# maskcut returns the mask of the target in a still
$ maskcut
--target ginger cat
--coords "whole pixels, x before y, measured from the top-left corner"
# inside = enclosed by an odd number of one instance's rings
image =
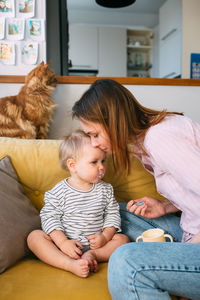
[[[11,96],[0,98],[0,136],[17,138],[38,139],[44,139],[48,138],[48,134],[49,124],[52,118],[54,108],[56,106],[51,96],[56,86],[57,82],[54,72],[49,67],[49,63],[45,64],[42,62],[36,67],[26,76],[24,85],[16,96]]]

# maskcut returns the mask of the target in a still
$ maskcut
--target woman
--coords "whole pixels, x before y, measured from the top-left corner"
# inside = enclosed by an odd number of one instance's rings
[[[125,170],[130,171],[130,156],[135,155],[149,172],[154,175],[158,192],[168,200],[162,202],[149,197],[141,199],[131,200],[127,205],[127,210],[123,203],[121,209],[123,233],[129,236],[132,241],[145,230],[150,228],[159,227],[172,235],[177,243],[132,243],[122,246],[113,253],[110,260],[108,274],[109,287],[113,300],[134,299],[150,300],[163,299],[170,299],[169,293],[194,299],[200,299],[200,245],[194,243],[200,243],[200,128],[198,124],[180,114],[154,110],[143,107],[126,88],[113,80],[103,79],[96,81],[73,106],[73,116],[79,119],[83,129],[91,138],[92,145],[112,154],[114,165],[116,170]],[[181,222],[178,217],[168,214],[179,210],[182,211]],[[137,206],[136,203],[144,200],[143,205]],[[128,230],[125,226],[129,222]]]

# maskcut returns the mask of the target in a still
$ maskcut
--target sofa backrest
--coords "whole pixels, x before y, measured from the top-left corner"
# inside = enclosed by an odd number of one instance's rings
[[[60,168],[58,155],[60,140],[32,140],[1,137],[0,140],[0,159],[6,156],[9,156],[21,182],[26,194],[38,210],[40,210],[44,204],[43,199],[45,191],[49,190],[59,181],[69,176],[69,173]],[[114,188],[116,199],[122,202],[126,202],[131,199],[136,199],[145,196],[150,196],[159,199],[165,199],[157,193],[153,176],[147,172],[139,161],[135,158],[132,159],[132,170],[131,174],[127,176],[124,172],[120,172],[117,176],[113,168],[112,161],[108,156],[107,163],[107,171],[104,180],[112,184]]]

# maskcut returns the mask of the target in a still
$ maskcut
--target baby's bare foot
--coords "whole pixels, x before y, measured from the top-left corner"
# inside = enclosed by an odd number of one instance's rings
[[[93,250],[89,250],[83,254],[81,258],[86,259],[88,261],[90,270],[92,272],[97,272],[98,270],[98,265],[96,256],[94,251]]]
[[[87,259],[81,259],[83,258],[76,260],[72,259],[70,263],[69,263],[67,267],[67,271],[69,271],[80,277],[87,277],[89,274],[90,269],[89,268],[89,263]]]

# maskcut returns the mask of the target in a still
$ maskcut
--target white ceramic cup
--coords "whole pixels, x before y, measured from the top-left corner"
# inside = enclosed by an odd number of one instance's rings
[[[173,239],[171,235],[167,234],[165,234],[163,230],[159,228],[154,228],[156,229],[150,229],[142,233],[142,235],[137,237],[136,242],[138,242],[141,238],[143,242],[166,242],[166,238],[169,238],[172,243],[173,241]]]

